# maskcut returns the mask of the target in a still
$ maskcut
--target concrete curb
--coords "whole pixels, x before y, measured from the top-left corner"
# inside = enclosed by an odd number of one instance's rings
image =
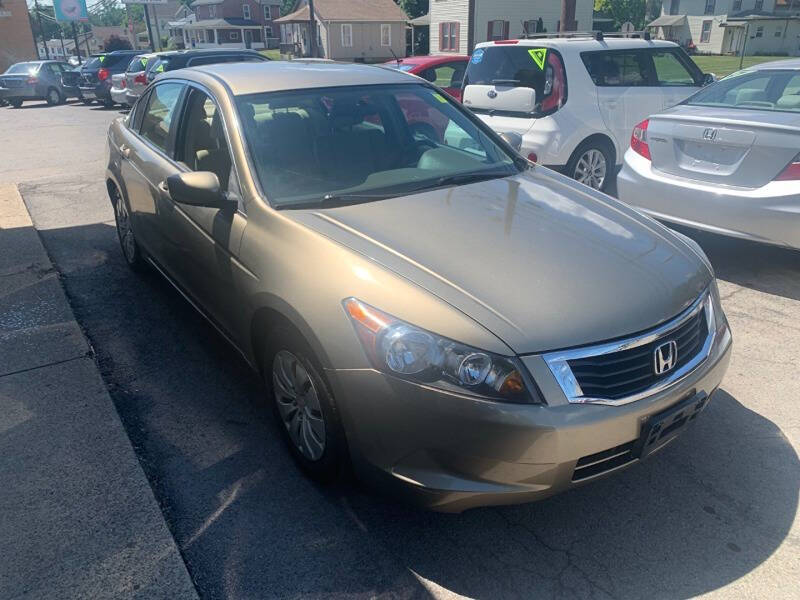
[[[0,185],[0,457],[0,579],[0,598],[198,598],[195,588],[92,357],[92,351],[73,314],[55,270],[39,238],[16,185]]]

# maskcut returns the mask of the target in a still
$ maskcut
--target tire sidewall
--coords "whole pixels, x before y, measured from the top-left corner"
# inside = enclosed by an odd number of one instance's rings
[[[55,88],[50,88],[47,92],[46,102],[52,106],[57,105],[62,103],[62,97],[59,91]],[[54,91],[57,99],[52,102],[51,95]]]
[[[600,191],[607,190],[616,168],[614,156],[614,149],[609,143],[602,140],[597,139],[595,140],[589,140],[582,142],[573,153],[568,162],[565,171],[570,178],[575,179],[575,169],[581,156],[589,150],[596,149],[602,153],[606,162],[606,174],[602,185]]]
[[[117,189],[114,204],[115,228],[123,257],[127,265],[134,271],[141,271],[144,266],[144,260],[142,251],[136,239],[131,220],[131,212],[129,207],[119,191]],[[118,218],[117,203],[123,203],[128,215],[129,226],[134,240],[134,246],[133,257],[129,257],[125,250],[124,243],[121,235]]]
[[[317,481],[328,482],[335,480],[340,476],[346,457],[346,444],[337,406],[327,383],[322,375],[323,371],[307,343],[288,327],[280,326],[270,334],[262,364],[262,377],[270,406],[275,417],[276,425],[294,460],[304,472]],[[286,350],[295,356],[307,371],[316,389],[321,409],[325,422],[325,448],[320,459],[313,461],[304,456],[291,439],[277,405],[272,382],[273,364],[275,357],[281,350]]]

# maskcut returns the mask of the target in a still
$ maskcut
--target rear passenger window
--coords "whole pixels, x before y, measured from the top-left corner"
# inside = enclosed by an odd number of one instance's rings
[[[167,152],[171,126],[183,85],[176,83],[164,83],[155,87],[150,94],[141,124],[140,135],[164,152]]]
[[[657,51],[652,53],[652,58],[656,76],[659,85],[664,86],[695,86],[699,84],[694,78],[687,68],[672,51]]]
[[[609,87],[616,86],[623,87],[652,85],[650,79],[652,62],[645,52],[638,51],[628,52],[613,51],[615,52],[592,52],[582,53],[581,57],[595,85],[603,87]]]

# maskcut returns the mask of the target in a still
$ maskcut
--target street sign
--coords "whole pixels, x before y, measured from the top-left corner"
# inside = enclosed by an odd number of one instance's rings
[[[60,22],[79,21],[88,21],[88,13],[86,4],[86,0],[53,0],[54,11],[55,19]]]

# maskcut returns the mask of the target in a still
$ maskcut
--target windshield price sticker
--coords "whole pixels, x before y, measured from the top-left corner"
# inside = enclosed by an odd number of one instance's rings
[[[447,100],[440,94],[436,92],[432,93],[432,94],[435,99],[442,103],[447,103]]]
[[[540,70],[544,70],[544,66],[546,58],[547,48],[533,48],[528,51],[535,64],[539,67]]]
[[[484,49],[479,48],[475,50],[471,58],[471,62],[474,64],[477,64],[481,62],[483,58],[484,53]]]

